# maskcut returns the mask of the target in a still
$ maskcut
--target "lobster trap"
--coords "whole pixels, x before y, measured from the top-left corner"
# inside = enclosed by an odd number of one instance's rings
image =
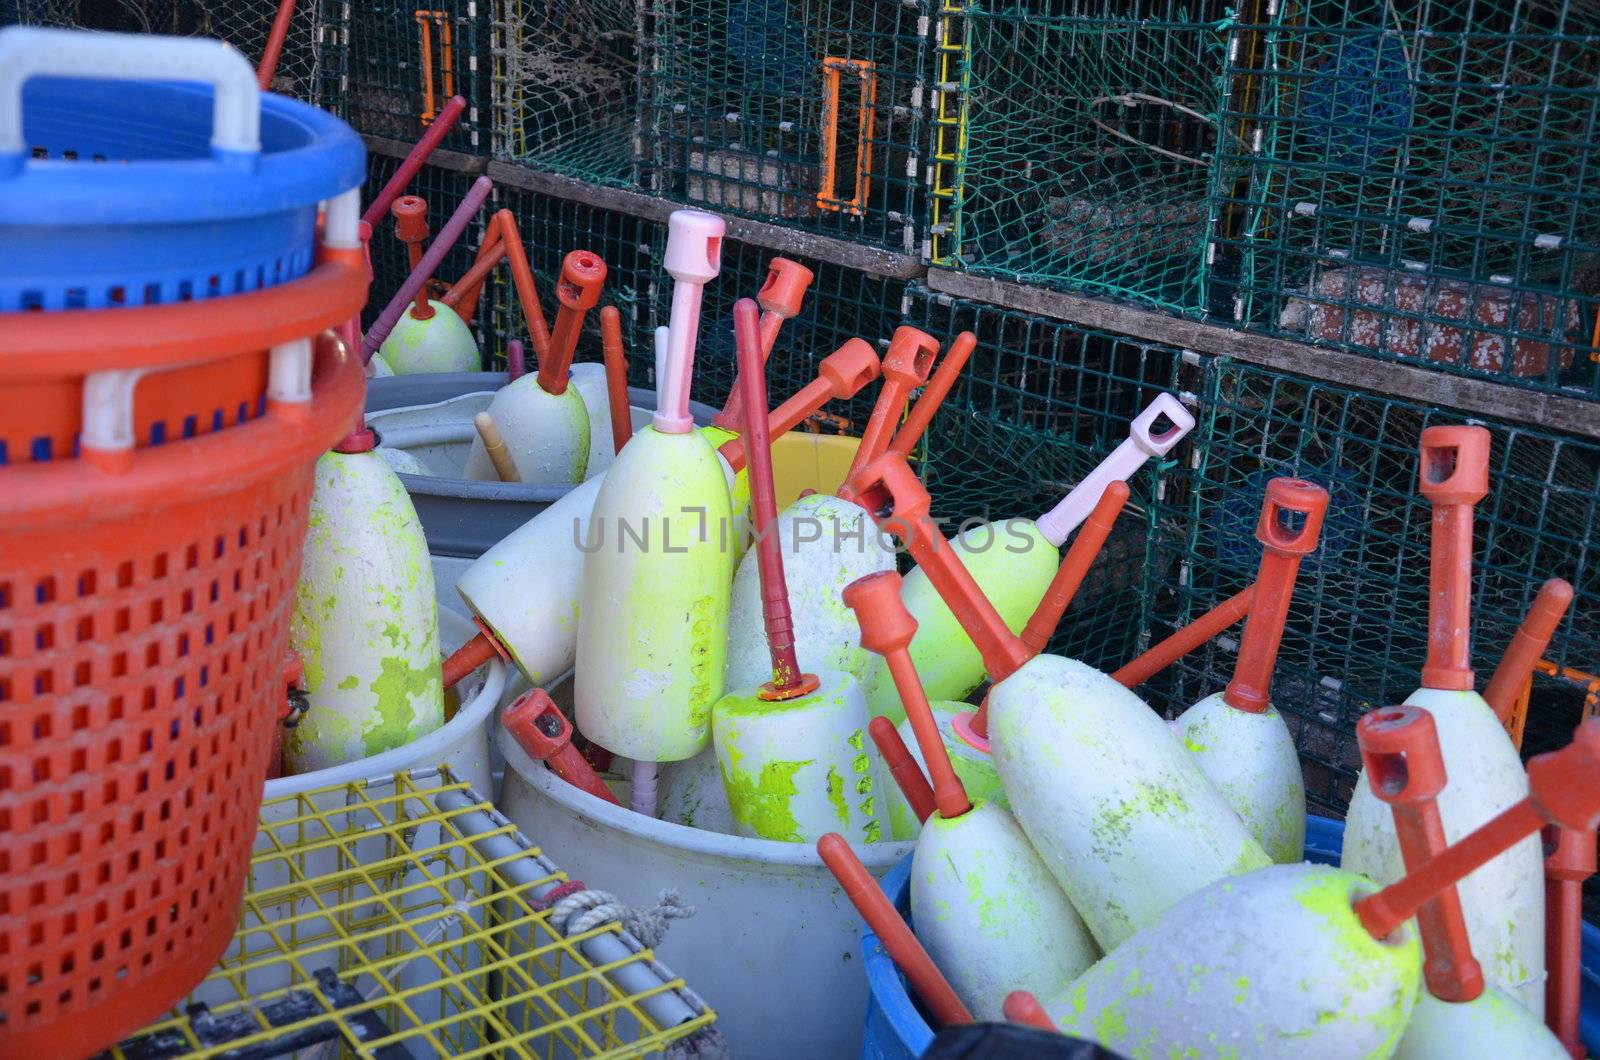
[[[350,5],[346,85],[342,93],[324,103],[362,133],[409,143],[416,140],[435,119],[451,97],[461,95],[466,101],[466,109],[442,144],[444,148],[476,155],[488,154],[490,141],[487,125],[491,120],[489,61],[491,0],[430,0],[399,4],[390,0],[369,0]]]
[[[1220,129],[1223,56],[1222,5],[1165,0],[1113,3],[1108,0],[1032,0],[1023,4],[975,5],[945,11],[941,33],[942,74],[934,178],[940,221],[932,228],[932,262],[1034,284],[1079,290],[1192,313],[1203,310],[1210,200]]]
[[[106,31],[218,38],[232,45],[254,64],[260,62],[275,18],[277,4],[263,0],[227,0],[217,3],[194,0],[121,0],[116,4],[97,0],[14,0],[0,6],[0,25],[9,23]],[[330,0],[301,0],[296,5],[270,87],[272,91],[333,110],[343,83],[348,5]]]
[[[647,186],[657,194],[721,213],[739,214],[913,253],[924,194],[921,171],[925,134],[930,14],[927,0],[651,0],[645,18],[645,79],[641,150]]]
[[[636,186],[639,180],[638,129],[641,76],[638,42],[639,5],[633,0],[577,0],[561,4],[534,3],[529,0],[499,0],[497,11],[492,75],[495,116],[494,156],[561,175],[607,185]]]
[[[972,330],[978,342],[964,372],[931,425],[924,445],[922,475],[932,496],[934,512],[951,532],[965,520],[1032,519],[1049,510],[1127,436],[1130,422],[1161,392],[1181,393],[1197,383],[1198,373],[1177,349],[984,304],[953,299],[913,287],[909,320],[943,340],[963,330]],[[1177,573],[1170,557],[1164,570],[1152,566],[1151,544],[1159,515],[1174,511],[1173,489],[1182,487],[1186,442],[1130,479],[1130,500],[1049,649],[1112,670],[1136,653],[1153,585]]]
[[[1400,702],[1417,687],[1426,650],[1431,509],[1417,492],[1419,439],[1424,426],[1464,422],[1464,415],[1219,358],[1206,366],[1187,486],[1161,505],[1153,566],[1162,582],[1151,598],[1157,640],[1252,582],[1261,550],[1252,533],[1268,480],[1281,475],[1307,479],[1328,489],[1330,500],[1318,548],[1303,561],[1276,671],[1272,699],[1290,724],[1305,767],[1309,800],[1320,812],[1343,815],[1360,763],[1353,726],[1365,710]],[[1545,654],[1548,666],[1534,679],[1525,753],[1563,745],[1577,721],[1583,697],[1577,670],[1600,656],[1600,569],[1594,536],[1600,523],[1600,445],[1505,422],[1477,420],[1493,434],[1488,496],[1477,505],[1473,576],[1473,639],[1480,686],[1485,683],[1540,585],[1549,577],[1565,577],[1577,590],[1572,608]],[[1237,628],[1186,658],[1143,690],[1151,700],[1177,711],[1227,684],[1237,648]]]
[[[615,921],[587,926],[567,918],[552,895],[579,889],[491,805],[445,771],[425,770],[313,790],[263,803],[240,926],[222,963],[172,1014],[110,1051],[115,1060],[226,1056],[349,1055],[361,1057],[605,1057],[646,1055],[704,1030],[715,1018],[705,1004]]]
[[[1230,316],[1249,325],[1303,339],[1527,387],[1600,397],[1600,365],[1594,356],[1600,289],[1600,176],[1593,162],[1595,131],[1600,125],[1600,8],[1567,0],[1471,0],[1400,6],[1384,0],[1266,0],[1232,29],[1218,187],[1217,257],[1238,264]]]

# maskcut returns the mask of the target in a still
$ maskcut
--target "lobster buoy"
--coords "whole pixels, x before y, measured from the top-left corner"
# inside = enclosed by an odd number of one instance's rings
[[[797,500],[780,515],[770,531],[778,540],[789,590],[796,646],[801,666],[809,670],[834,670],[862,677],[871,669],[872,656],[860,648],[855,617],[841,601],[844,587],[867,574],[894,569],[894,548],[877,531],[869,515],[848,498],[815,494]],[[939,348],[935,340],[918,329],[902,326],[896,330],[881,366],[885,381],[856,455],[857,461],[890,443],[886,431],[913,388],[927,378]],[[770,665],[762,630],[759,568],[752,552],[741,561],[734,583],[727,677],[730,687],[758,683]]]
[[[633,436],[601,481],[589,521],[614,542],[582,567],[574,687],[576,726],[589,740],[635,761],[633,807],[655,815],[655,763],[690,758],[709,744],[711,707],[722,695],[732,566],[729,551],[718,539],[732,520],[724,467],[710,443],[695,430],[688,403],[703,285],[718,274],[724,223],[719,216],[684,209],[671,214],[664,266],[675,281],[665,370],[658,382],[658,407],[651,424]]]
[[[1010,632],[953,549],[942,546],[929,522],[929,496],[901,454],[890,452],[854,476],[851,489],[884,528],[902,536],[927,577],[961,621],[995,683],[989,691],[988,732],[997,769],[1017,821],[1102,948],[1108,951],[1187,895],[1218,880],[1268,865],[1269,858],[1160,718],[1133,693],[1082,662],[1033,651]]]
[[[1057,570],[1060,546],[1088,516],[1111,481],[1124,481],[1152,457],[1164,456],[1192,429],[1195,420],[1174,395],[1161,394],[1131,422],[1129,436],[1061,501],[1037,520],[1015,519],[969,527],[948,542],[1013,633],[1019,633],[1043,598]],[[903,591],[906,604],[920,626],[910,652],[929,694],[935,700],[962,700],[984,680],[982,656],[920,568],[907,575]],[[898,721],[903,715],[891,680],[879,666],[866,679],[867,697],[874,712]],[[1170,424],[1164,431],[1154,429],[1163,418]]]
[[[457,584],[459,594],[485,630],[457,653],[468,653],[456,670],[464,675],[495,651],[503,652],[538,687],[552,682],[574,666],[581,576],[587,556],[606,548],[605,527],[592,525],[591,516],[604,478],[592,478],[574,487],[549,507],[495,544],[465,570]],[[868,344],[853,339],[819,363],[818,376],[768,415],[771,436],[784,434],[829,401],[851,398],[877,375],[878,358]],[[746,451],[740,439],[732,439],[717,449],[726,483],[745,465]],[[616,549],[615,527],[609,548]]]
[[[738,834],[788,842],[813,842],[834,831],[853,842],[873,842],[886,837],[881,796],[884,783],[865,744],[869,717],[860,687],[852,675],[835,670],[803,671],[797,659],[782,557],[777,541],[766,532],[777,517],[769,435],[762,411],[767,405],[758,305],[750,299],[742,299],[734,306],[734,328],[743,403],[749,414],[745,434],[754,518],[763,602],[763,624],[769,648],[768,679],[752,686],[736,686],[716,702],[711,715],[713,742],[734,827]]]
[[[584,481],[590,453],[592,426],[586,401],[570,383],[569,370],[586,312],[598,303],[607,270],[602,258],[584,250],[567,254],[556,289],[559,308],[547,358],[542,358],[538,372],[512,381],[496,393],[487,409],[506,441],[522,482],[546,485],[569,484]],[[497,479],[481,439],[474,440],[464,471],[467,479]]]
[[[419,317],[417,306],[408,306],[379,348],[378,355],[394,375],[479,371],[482,367],[479,350],[468,326],[454,310],[437,300],[429,300],[426,304],[430,312],[427,317]]]
[[[1305,789],[1299,756],[1285,721],[1269,700],[1270,684],[1301,559],[1316,547],[1329,496],[1320,486],[1299,480],[1278,478],[1269,482],[1256,534],[1263,546],[1252,605],[1243,633],[1232,679],[1224,691],[1204,698],[1183,713],[1175,724],[1186,748],[1274,861],[1288,864],[1301,860],[1305,834]],[[1302,520],[1296,530],[1289,527],[1295,515]]]
[[[1447,838],[1454,842],[1527,794],[1529,782],[1515,747],[1490,706],[1474,689],[1469,635],[1473,505],[1488,493],[1489,433],[1480,427],[1443,426],[1424,429],[1421,439],[1420,491],[1433,506],[1428,647],[1421,688],[1404,702],[1425,708],[1434,716],[1450,782],[1439,798]],[[1488,981],[1507,990],[1535,1015],[1544,1012],[1545,944],[1544,865],[1538,838],[1528,838],[1462,883],[1461,894],[1472,950],[1480,955]],[[1384,883],[1397,879],[1406,871],[1392,823],[1364,778],[1359,778],[1349,807],[1341,865]]]
[[[351,762],[406,744],[437,729],[444,721],[436,598],[431,564],[423,531],[407,492],[383,458],[373,451],[373,433],[362,430],[319,459],[291,628],[291,646],[302,657],[309,710],[285,740],[286,772],[296,774]]]
[[[952,765],[907,650],[917,626],[900,597],[900,575],[892,571],[865,577],[845,589],[845,596],[860,621],[862,642],[891,669],[932,781],[935,808],[918,834],[911,872],[912,917],[924,946],[977,1019],[1001,1019],[1005,995],[1016,987],[1055,993],[1090,966],[1100,954],[1092,936],[1011,815],[993,803],[970,799]]]

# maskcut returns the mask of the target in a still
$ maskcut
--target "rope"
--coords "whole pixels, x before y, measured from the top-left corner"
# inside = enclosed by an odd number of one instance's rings
[[[695,908],[683,902],[678,892],[670,889],[661,891],[656,906],[641,908],[627,907],[615,896],[605,891],[590,889],[580,891],[563,898],[551,908],[551,922],[566,936],[584,933],[604,924],[616,921],[645,947],[651,949],[657,948],[665,938],[671,920],[695,916]]]

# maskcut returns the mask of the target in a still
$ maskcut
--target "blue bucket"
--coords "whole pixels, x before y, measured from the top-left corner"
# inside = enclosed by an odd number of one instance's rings
[[[862,952],[870,990],[861,1054],[862,1060],[913,1060],[925,1052],[933,1040],[933,1030],[911,999],[906,982],[870,928],[862,931]],[[1600,1055],[1600,929],[1587,923],[1583,926],[1581,1037],[1591,1055]],[[1317,816],[1308,816],[1305,859],[1318,864],[1337,864],[1342,846],[1344,822]],[[883,888],[909,923],[909,885],[911,862],[909,855],[881,880]]]
[[[0,84],[0,112],[21,117],[20,131],[0,123],[0,311],[98,308],[183,302],[231,295],[291,282],[312,268],[318,205],[362,185],[366,151],[355,132],[333,116],[293,100],[258,92],[250,64],[231,47],[212,41],[15,27],[0,31],[0,67],[21,66],[22,72]]]

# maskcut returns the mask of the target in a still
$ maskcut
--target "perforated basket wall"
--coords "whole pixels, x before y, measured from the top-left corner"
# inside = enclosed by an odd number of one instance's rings
[[[1218,21],[1225,15],[1222,3],[1154,0],[1112,4],[1106,0],[1030,0],[1021,4],[971,5],[945,16],[942,41],[964,46],[965,61],[957,64],[959,101],[941,100],[935,184],[945,195],[931,248],[933,262],[1026,282],[1088,291],[1194,313],[1204,308],[1204,268],[1226,39]],[[965,121],[964,131],[950,137],[942,124]]]
[[[1600,174],[1593,162],[1600,97],[1600,10],[1591,4],[1556,0],[1466,0],[1410,6],[1378,0],[1310,0],[1268,3],[1233,29],[1225,125],[1241,135],[1222,137],[1223,171],[1239,179],[1219,182],[1219,255],[1241,262],[1233,315],[1254,327],[1534,388],[1567,389],[1600,398],[1600,367],[1592,356],[1600,280]]]
[[[9,529],[0,552],[0,837],[0,943],[0,988],[7,1055],[41,1027],[67,1051],[131,1030],[206,973],[233,931],[273,728],[281,710],[284,654],[313,477],[310,462],[288,474],[246,476],[119,523]]]
[[[1034,518],[1048,510],[1127,436],[1129,422],[1161,391],[1181,392],[1198,384],[1198,374],[1176,349],[978,303],[955,300],[913,286],[909,320],[940,338],[971,329],[979,340],[967,368],[932,423],[924,445],[922,474],[933,498],[934,511],[952,530],[966,519]],[[1172,557],[1157,565],[1151,546],[1159,518],[1174,518],[1185,475],[1179,458],[1187,442],[1165,460],[1149,465],[1130,481],[1131,498],[1084,587],[1064,618],[1050,650],[1111,670],[1132,656],[1147,625],[1148,600],[1155,587],[1178,574]]]
[[[219,2],[194,2],[190,0],[120,0],[116,4],[95,0],[16,0],[0,6],[0,25],[13,23],[113,31],[215,37],[231,44],[253,63],[259,62],[278,8],[274,0],[223,0]],[[333,109],[341,88],[344,71],[348,5],[334,0],[299,0],[279,60],[272,91]]]
[[[928,0],[650,0],[646,16],[644,144],[649,189],[667,197],[913,253],[924,190],[922,172],[931,56],[928,38],[931,10]]]
[[[638,43],[638,24],[643,6],[631,0],[574,0],[559,4],[515,0],[497,2],[492,74],[495,121],[494,152],[496,157],[596,183],[633,186],[639,182],[638,151],[639,91],[642,80]]]
[[[1329,489],[1331,500],[1318,551],[1304,561],[1274,681],[1273,700],[1288,719],[1307,769],[1308,797],[1320,812],[1343,813],[1359,763],[1352,726],[1368,708],[1400,702],[1416,688],[1425,651],[1430,510],[1416,493],[1419,435],[1425,425],[1481,422],[1493,435],[1489,496],[1478,506],[1474,575],[1474,663],[1484,684],[1538,587],[1549,577],[1564,577],[1577,589],[1576,601],[1545,657],[1558,666],[1592,671],[1600,653],[1600,445],[1502,422],[1471,420],[1462,414],[1218,359],[1207,366],[1189,489],[1163,505],[1155,564],[1162,587],[1152,600],[1157,638],[1241,589],[1253,578],[1260,551],[1252,533],[1267,480],[1280,474],[1307,478]],[[1178,709],[1225,686],[1236,642],[1230,637],[1194,654],[1145,691]],[[1539,676],[1535,682],[1524,754],[1550,749],[1569,740],[1584,697],[1572,683]]]
[[[416,140],[452,95],[463,95],[468,106],[442,147],[483,156],[490,150],[490,59],[491,0],[434,0],[427,4],[394,2],[390,0],[365,0],[349,5],[348,80],[343,94],[326,104],[362,133],[409,142]]]

